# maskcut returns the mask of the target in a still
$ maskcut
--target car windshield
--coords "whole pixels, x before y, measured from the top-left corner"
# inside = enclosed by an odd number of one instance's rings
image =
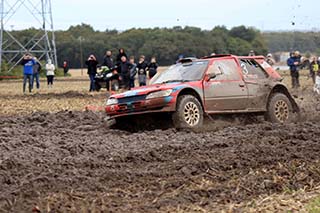
[[[208,61],[193,61],[195,62],[185,63],[181,63],[170,66],[168,69],[160,73],[153,77],[150,83],[151,84],[158,84],[174,82],[180,82],[197,81],[202,79],[205,71],[208,65]]]

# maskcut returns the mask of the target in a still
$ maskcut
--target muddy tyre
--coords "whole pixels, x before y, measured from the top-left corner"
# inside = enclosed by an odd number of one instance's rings
[[[280,93],[276,93],[271,96],[267,106],[267,111],[265,116],[266,120],[271,122],[274,123],[287,123],[293,120],[293,110],[292,105],[289,99],[285,94]]]
[[[173,113],[173,123],[175,128],[180,129],[196,129],[200,128],[203,124],[203,110],[201,105],[197,98],[191,95],[183,95],[178,98],[176,112]]]

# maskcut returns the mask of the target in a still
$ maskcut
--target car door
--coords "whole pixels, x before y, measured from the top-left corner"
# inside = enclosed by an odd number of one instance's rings
[[[244,81],[248,89],[248,95],[249,101],[248,110],[253,111],[260,111],[266,109],[266,104],[268,96],[269,93],[271,89],[267,72],[263,70],[263,69],[259,63],[253,59],[243,59],[243,58],[239,60],[240,66],[242,70]]]
[[[247,108],[248,92],[247,88],[242,78],[240,68],[236,62],[234,58],[220,59],[216,58],[213,62],[209,67],[207,73],[208,77],[213,74],[216,75],[209,80],[204,81],[204,89],[205,107],[207,112],[212,113],[220,111],[230,111],[243,110]]]

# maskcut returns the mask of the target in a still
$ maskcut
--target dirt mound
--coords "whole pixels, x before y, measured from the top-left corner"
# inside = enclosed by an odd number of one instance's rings
[[[66,111],[57,113],[37,113],[26,116],[18,116],[0,117],[0,212],[30,212],[36,205],[43,212],[115,211],[122,212],[138,212],[214,210],[224,209],[233,203],[239,203],[263,195],[303,188],[312,188],[320,183],[320,145],[319,141],[320,131],[320,122],[305,122],[297,124],[278,125],[262,122],[246,125],[242,123],[217,131],[189,132],[172,129],[148,131],[133,133],[105,128],[102,115],[88,112],[83,113]]]

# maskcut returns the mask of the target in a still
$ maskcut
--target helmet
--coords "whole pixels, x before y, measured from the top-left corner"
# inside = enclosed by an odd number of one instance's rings
[[[269,53],[268,52],[267,57],[272,57],[272,55],[273,54]]]

